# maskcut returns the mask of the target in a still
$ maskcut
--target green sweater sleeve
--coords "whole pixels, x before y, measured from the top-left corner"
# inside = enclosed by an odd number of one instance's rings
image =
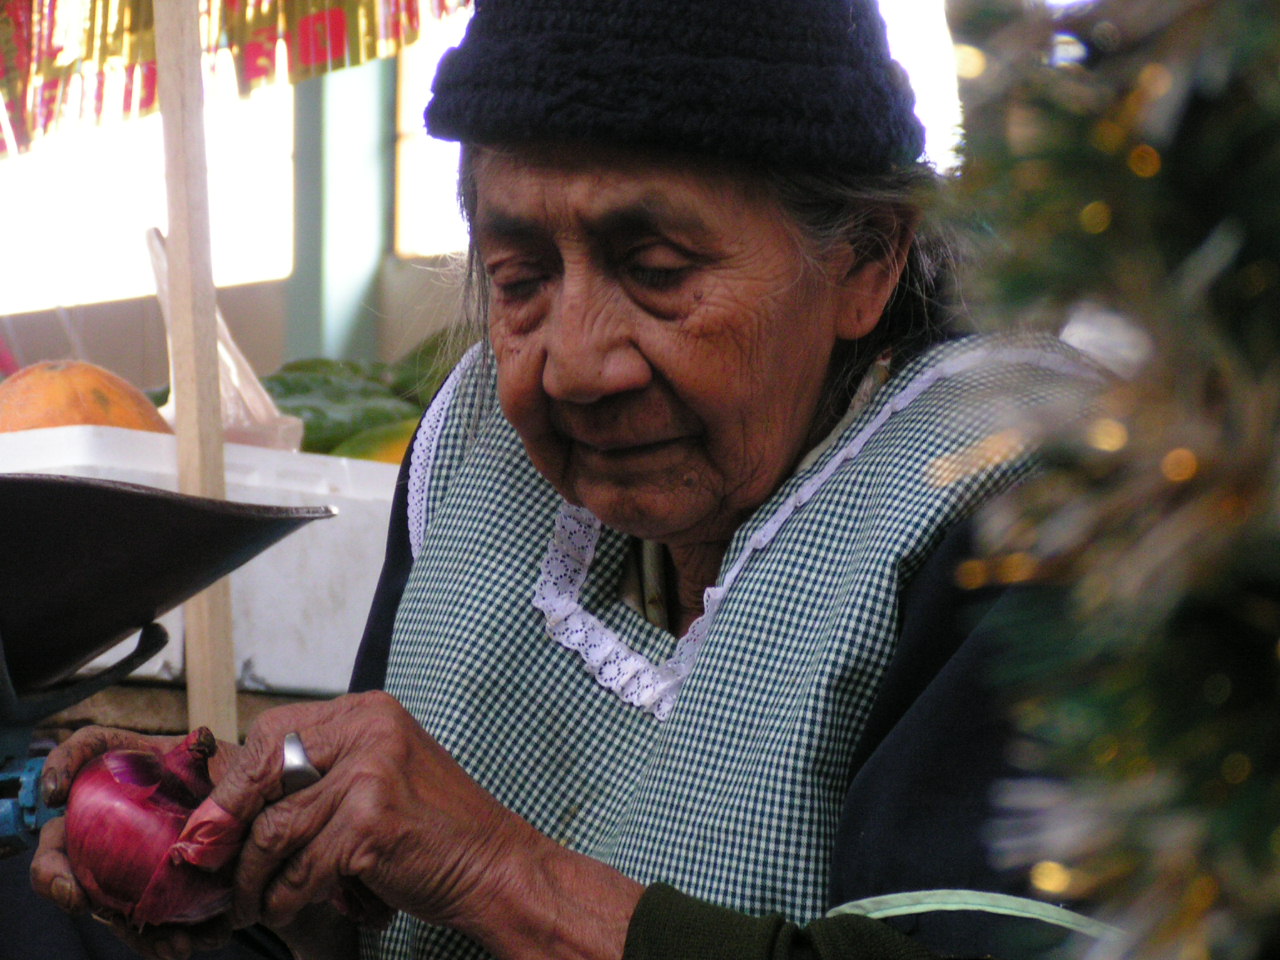
[[[751,917],[686,895],[665,884],[654,884],[646,890],[632,916],[622,960],[831,960],[937,960],[933,954],[878,920],[852,915],[819,919],[802,928],[778,915]]]

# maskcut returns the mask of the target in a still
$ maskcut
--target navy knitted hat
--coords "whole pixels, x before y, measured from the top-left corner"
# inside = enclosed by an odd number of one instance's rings
[[[666,148],[749,162],[881,172],[919,159],[923,148],[923,128],[913,112],[914,96],[903,70],[890,58],[884,24],[874,0],[478,0],[463,41],[441,59],[426,116],[428,131],[440,139],[503,145],[537,141],[581,141]]]

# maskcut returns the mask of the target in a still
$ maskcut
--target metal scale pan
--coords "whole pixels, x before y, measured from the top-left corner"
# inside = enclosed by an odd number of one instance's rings
[[[79,701],[130,673],[165,646],[166,633],[155,620],[305,524],[335,514],[331,507],[279,507],[200,498],[134,484],[54,475],[0,474],[0,808],[14,781],[30,779],[26,756],[32,730],[38,720]],[[78,676],[75,671],[140,631],[136,644],[109,667],[89,676]],[[5,817],[0,814],[0,847],[4,847]]]

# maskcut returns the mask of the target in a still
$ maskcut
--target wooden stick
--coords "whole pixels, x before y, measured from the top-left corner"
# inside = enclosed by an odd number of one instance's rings
[[[194,495],[225,499],[225,472],[223,454],[204,126],[201,52],[198,34],[199,0],[161,0],[154,5],[158,92],[164,135],[169,226],[168,237],[172,388],[175,392],[179,489]],[[234,648],[232,638],[229,582],[225,578],[184,606],[186,670],[189,726],[207,726],[221,739],[235,741],[237,732]]]

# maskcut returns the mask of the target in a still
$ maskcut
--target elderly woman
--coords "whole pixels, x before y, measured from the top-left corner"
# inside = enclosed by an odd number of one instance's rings
[[[1006,409],[990,400],[1016,389],[1024,405],[1055,395],[1074,362],[1052,344],[946,342],[944,263],[921,215],[920,189],[931,182],[909,85],[890,55],[874,0],[479,0],[464,42],[443,60],[426,118],[432,134],[463,142],[460,195],[471,229],[472,292],[487,335],[459,364],[425,416],[402,475],[382,581],[349,697],[271,712],[241,747],[226,746],[213,800],[252,827],[239,858],[235,922],[275,927],[302,957],[350,956],[352,929],[328,904],[367,922],[362,957],[915,956],[924,948],[874,919],[816,919],[844,899],[940,887],[1021,888],[986,865],[979,834],[988,784],[1001,773],[1002,724],[980,688],[981,646],[962,621],[951,571],[964,546],[946,537],[987,497],[1026,472],[1015,452],[990,442]],[[82,905],[53,826],[33,869],[38,888],[71,908]],[[53,800],[85,757],[130,735],[97,731],[76,737],[48,760]],[[295,731],[322,779],[282,797],[281,742]],[[964,923],[920,924],[921,942],[949,952],[982,949]],[[186,947],[183,933],[157,931],[149,944]]]

